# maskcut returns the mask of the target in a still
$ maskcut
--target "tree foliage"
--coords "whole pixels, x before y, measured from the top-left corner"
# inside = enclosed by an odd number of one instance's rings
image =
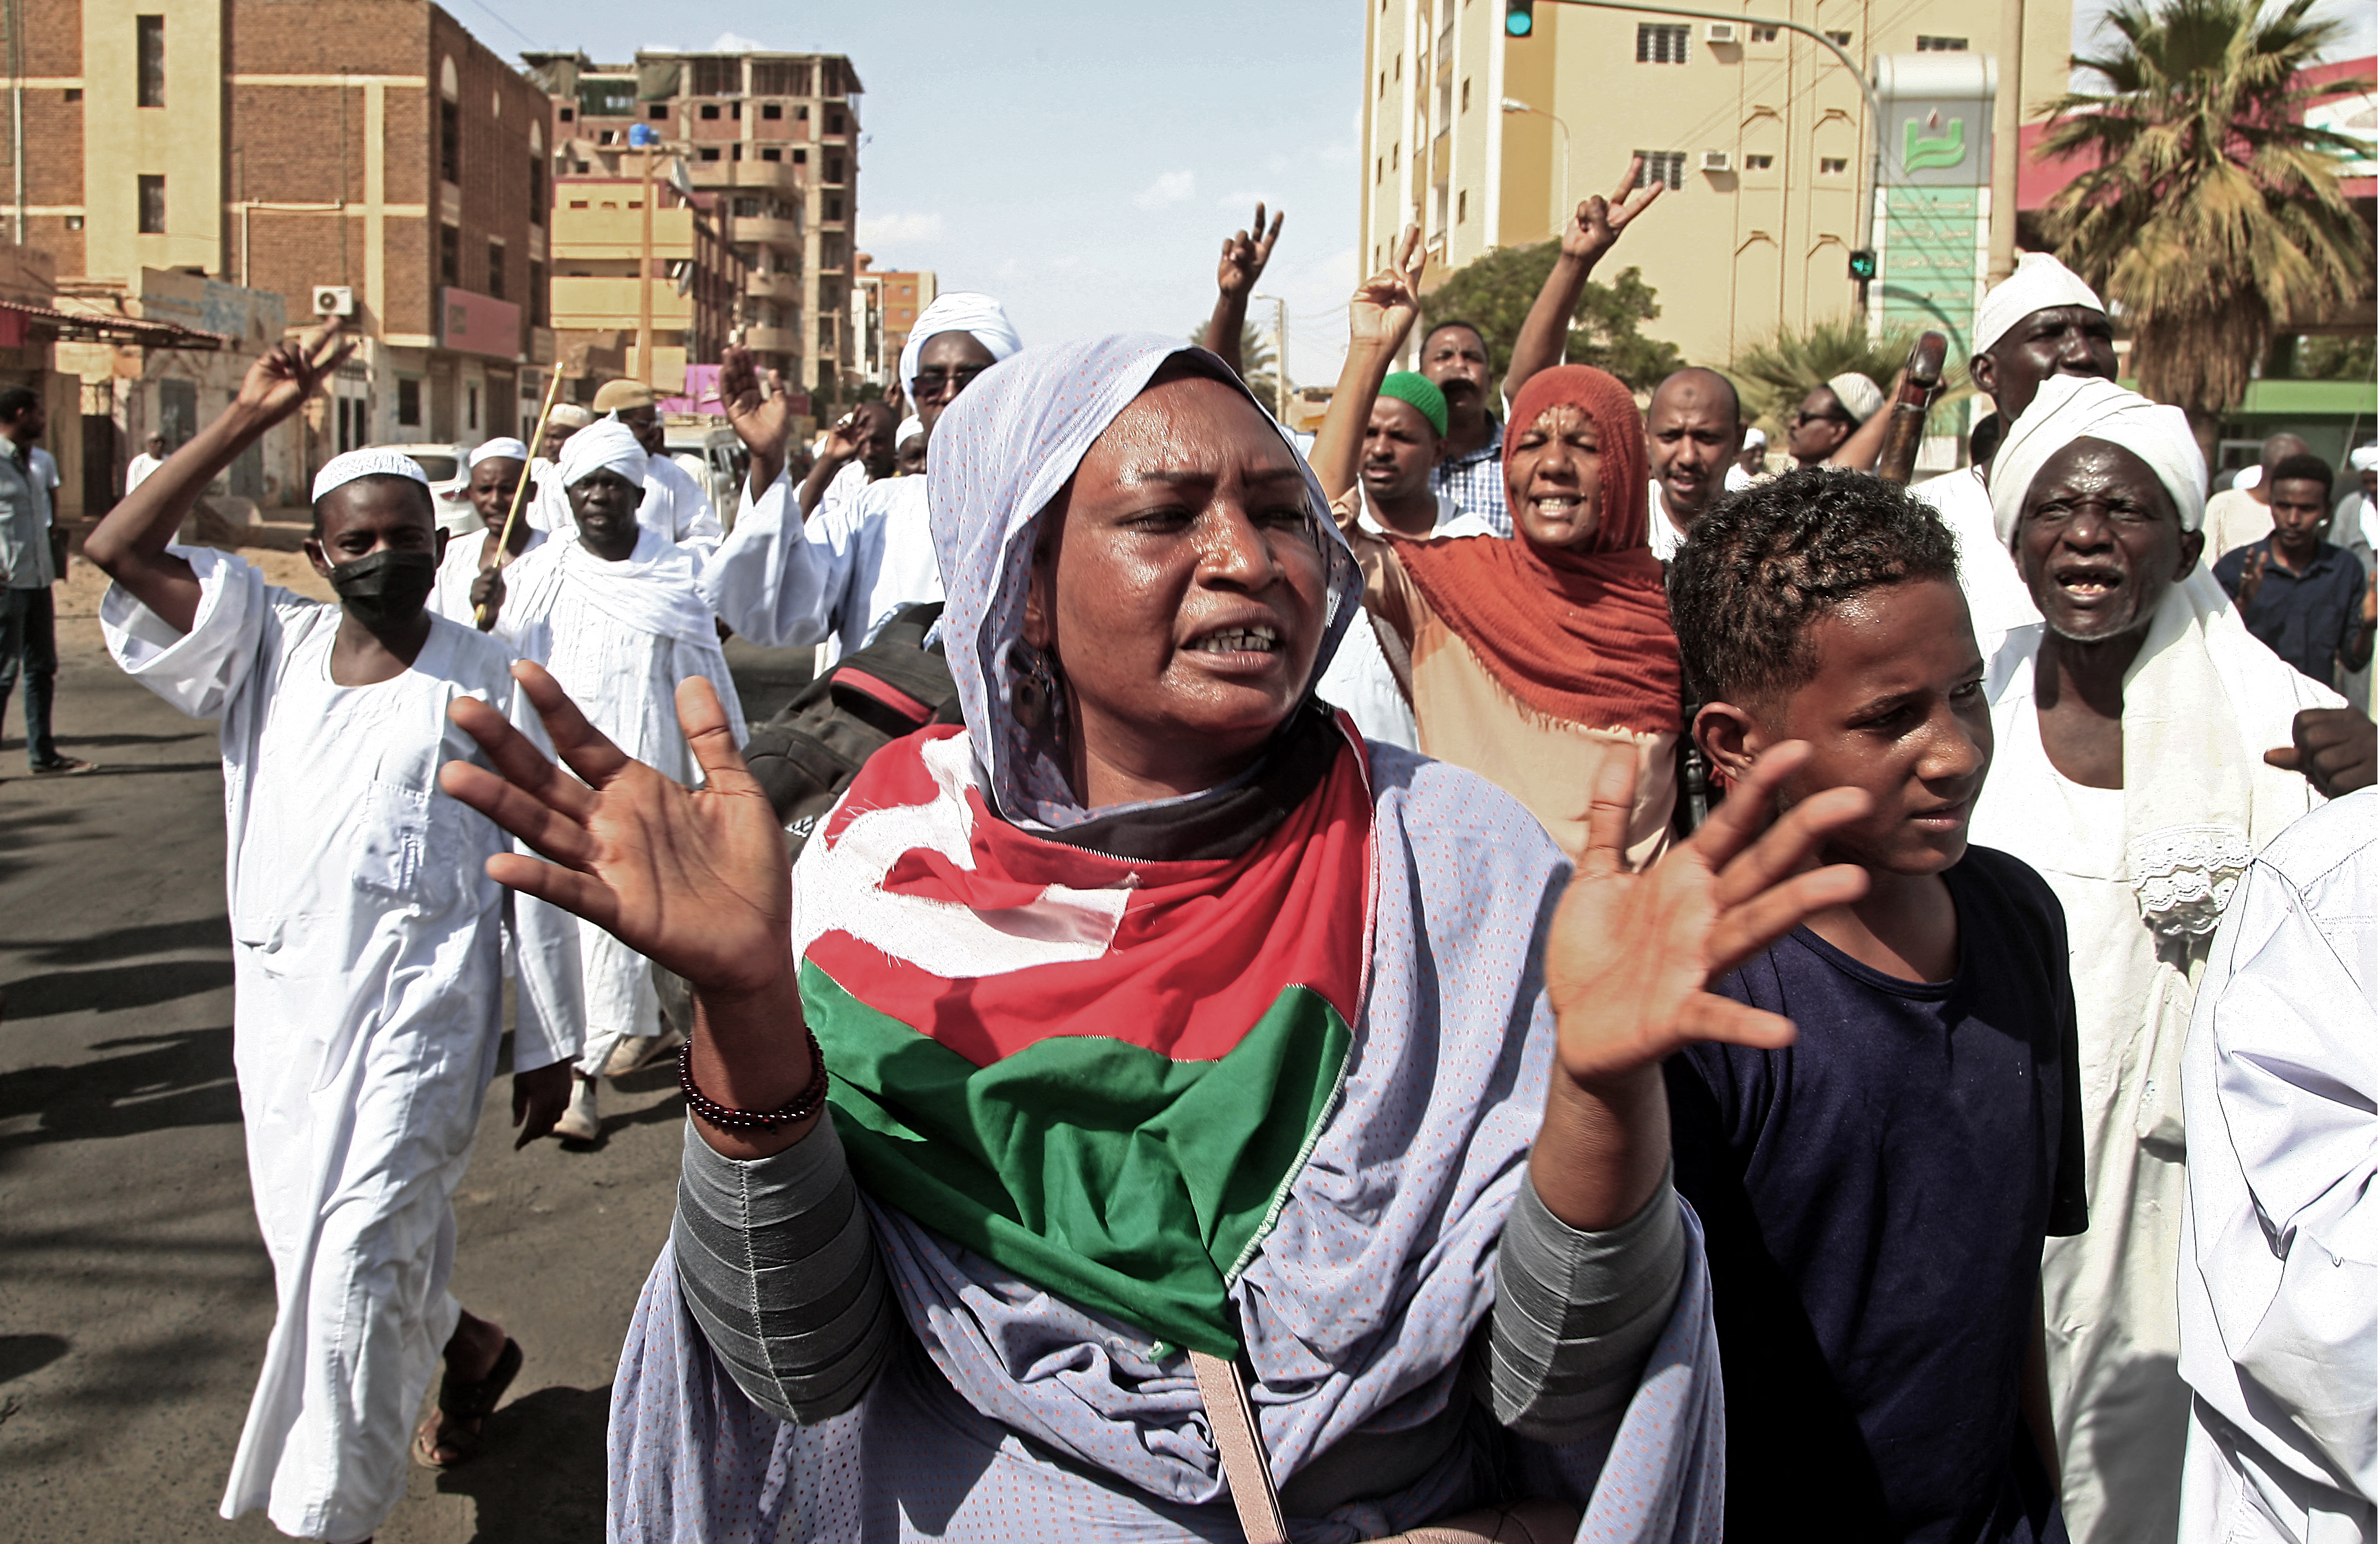
[[[1467,264],[1426,296],[1427,326],[1458,319],[1480,328],[1490,353],[1491,378],[1500,380],[1509,363],[1512,346],[1559,253],[1558,239],[1531,246],[1499,248]],[[1673,344],[1641,334],[1640,325],[1656,320],[1662,314],[1654,291],[1633,266],[1622,271],[1609,285],[1589,280],[1573,314],[1565,356],[1568,362],[1601,367],[1635,390],[1648,390],[1684,362]]]
[[[1855,319],[1821,321],[1801,329],[1781,328],[1740,351],[1726,372],[1737,386],[1747,423],[1758,423],[1774,436],[1785,431],[1786,420],[1812,389],[1846,371],[1861,373],[1888,390],[1897,371],[1906,363],[1917,334],[1911,332],[1893,333],[1871,344],[1864,322]]]
[[[2338,177],[2342,161],[2361,152],[2357,141],[2302,123],[2310,99],[2369,86],[2367,81],[2306,86],[2299,74],[2344,32],[2342,24],[2311,18],[2315,0],[2293,0],[2266,12],[2263,0],[2119,0],[2105,18],[2116,39],[2106,53],[2074,61],[2106,81],[2106,90],[2071,92],[2054,102],[2043,157],[2075,157],[2093,166],[2062,190],[2046,212],[2046,230],[2066,261],[2106,296],[2131,328],[2135,370],[2147,395],[2185,407],[2208,436],[2216,416],[2239,402],[2273,334],[2292,319],[2312,320],[2359,296],[2372,271],[2372,235],[2344,199]]]

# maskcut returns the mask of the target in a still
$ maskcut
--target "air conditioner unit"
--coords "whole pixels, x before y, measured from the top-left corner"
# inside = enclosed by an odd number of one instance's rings
[[[1706,173],[1731,173],[1734,169],[1731,152],[1725,151],[1706,151],[1701,153],[1700,169]]]
[[[1737,24],[1731,21],[1709,21],[1705,26],[1705,42],[1713,44],[1734,44],[1742,42]]]
[[[329,316],[352,317],[355,308],[352,287],[345,285],[317,285],[312,288],[312,309],[317,316]]]

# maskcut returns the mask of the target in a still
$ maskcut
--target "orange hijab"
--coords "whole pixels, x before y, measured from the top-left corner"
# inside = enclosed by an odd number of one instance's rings
[[[1625,385],[1601,369],[1566,365],[1539,373],[1526,383],[1510,413],[1503,447],[1507,464],[1524,430],[1555,404],[1573,404],[1593,418],[1600,449],[1597,527],[1585,547],[1545,551],[1522,535],[1421,541],[1392,537],[1397,557],[1428,603],[1475,654],[1491,676],[1523,702],[1549,717],[1592,729],[1672,733],[1680,729],[1681,665],[1666,604],[1662,568],[1647,549],[1648,489],[1644,422]]]

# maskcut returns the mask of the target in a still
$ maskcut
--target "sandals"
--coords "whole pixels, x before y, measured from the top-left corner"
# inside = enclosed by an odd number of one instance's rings
[[[470,1382],[460,1381],[450,1371],[443,1376],[438,1394],[436,1413],[420,1426],[415,1436],[412,1454],[419,1464],[435,1469],[453,1469],[478,1456],[483,1439],[481,1423],[491,1414],[523,1366],[524,1357],[516,1342],[508,1337],[495,1363],[484,1379]],[[441,1458],[442,1450],[451,1456]]]

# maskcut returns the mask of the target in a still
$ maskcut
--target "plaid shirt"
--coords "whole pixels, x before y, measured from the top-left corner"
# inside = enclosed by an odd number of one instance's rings
[[[1460,510],[1481,517],[1499,537],[1511,537],[1514,531],[1507,505],[1501,464],[1503,424],[1492,415],[1488,419],[1489,436],[1483,448],[1466,456],[1450,456],[1432,468],[1430,478],[1432,489],[1451,498]]]

